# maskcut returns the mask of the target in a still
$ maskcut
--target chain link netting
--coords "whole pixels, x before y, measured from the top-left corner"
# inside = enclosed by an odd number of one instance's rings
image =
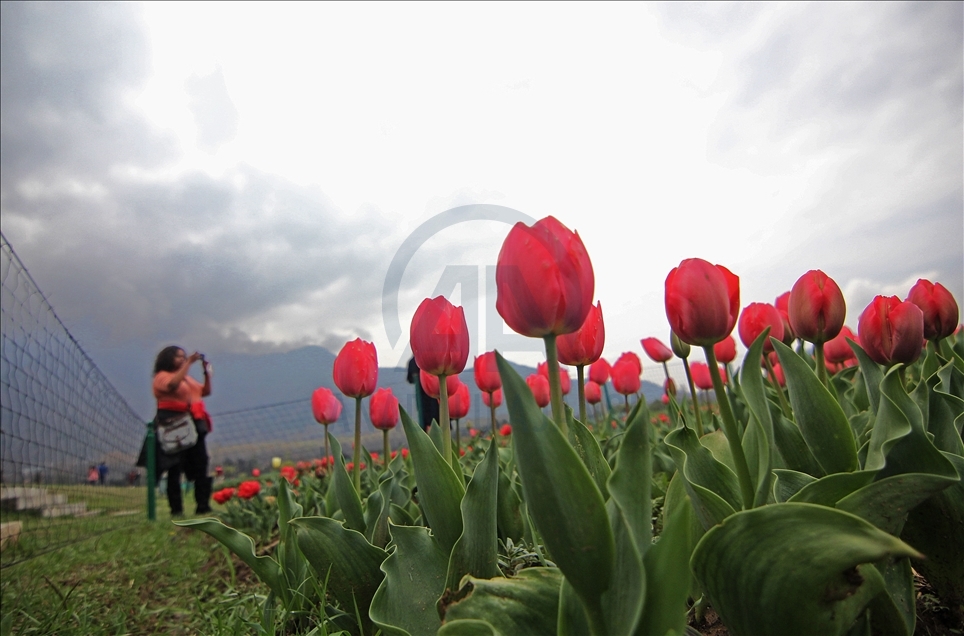
[[[64,326],[5,237],[0,233],[0,321],[0,472],[3,534],[2,567],[111,530],[127,527],[143,519],[145,495],[143,476],[131,472],[144,435],[144,424]]]

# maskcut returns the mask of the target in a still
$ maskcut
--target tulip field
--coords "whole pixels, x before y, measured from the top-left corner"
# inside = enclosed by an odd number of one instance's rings
[[[334,384],[355,403],[356,430],[352,449],[325,433],[342,408],[329,389],[319,389],[312,398],[313,414],[324,430],[329,456],[253,477],[215,493],[220,517],[175,522],[214,537],[251,569],[267,589],[259,630],[265,633],[478,636],[537,634],[680,635],[704,630],[711,615],[718,635],[896,635],[918,634],[918,598],[923,588],[957,625],[964,625],[964,340],[956,299],[941,285],[921,279],[904,300],[879,295],[860,315],[856,334],[844,325],[846,302],[837,284],[818,269],[805,273],[775,303],[741,303],[738,275],[700,259],[687,259],[668,272],[664,291],[669,338],[639,334],[645,355],[657,365],[682,358],[687,385],[666,376],[664,400],[649,405],[639,397],[642,359],[629,351],[611,365],[600,358],[605,340],[602,301],[595,299],[592,263],[578,235],[550,216],[530,226],[518,223],[504,240],[496,271],[498,313],[515,332],[545,341],[546,364],[525,379],[496,351],[474,358],[475,379],[492,416],[464,433],[447,425],[468,414],[468,393],[457,377],[467,366],[470,344],[463,311],[442,297],[422,301],[411,322],[410,341],[425,393],[439,401],[440,418],[425,431],[388,390],[378,388],[376,347],[360,339],[347,343],[334,362]],[[386,432],[383,452],[371,453],[359,443],[361,412],[367,407],[374,425]],[[401,451],[389,449],[387,431],[401,424],[407,443]],[[595,406],[610,389],[620,396],[602,418]],[[569,381],[579,396],[579,409],[570,409],[561,398]],[[700,408],[695,387],[713,390],[716,403]],[[505,400],[510,422],[496,422],[495,407]],[[560,363],[575,368],[575,380],[559,372]],[[748,350],[736,360],[735,336]],[[705,362],[688,359],[700,348]]]

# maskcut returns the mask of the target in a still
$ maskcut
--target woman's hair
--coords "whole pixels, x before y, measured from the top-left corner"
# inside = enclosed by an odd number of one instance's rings
[[[177,370],[174,360],[179,352],[184,348],[173,345],[163,348],[157,356],[155,361],[153,373],[156,375],[160,371],[172,372]]]

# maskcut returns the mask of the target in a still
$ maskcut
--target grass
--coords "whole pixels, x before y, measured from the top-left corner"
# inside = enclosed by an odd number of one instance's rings
[[[252,624],[260,622],[260,603],[267,590],[214,540],[202,533],[172,525],[162,499],[156,523],[147,522],[143,514],[130,524],[99,532],[96,536],[3,568],[0,583],[0,630],[1,636],[36,634],[82,635],[133,634],[231,634],[258,631]],[[90,519],[75,519],[74,523],[89,523]],[[68,520],[57,520],[65,526]]]

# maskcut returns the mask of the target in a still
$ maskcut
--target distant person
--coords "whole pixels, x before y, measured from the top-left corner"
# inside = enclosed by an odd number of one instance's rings
[[[105,462],[101,462],[97,467],[98,476],[100,485],[105,485],[108,472],[108,467]]]
[[[99,480],[99,472],[97,466],[91,465],[88,471],[87,480],[88,484],[92,486],[97,484]]]
[[[416,402],[420,422],[422,429],[428,431],[433,420],[438,421],[440,417],[439,404],[438,400],[428,395],[422,388],[420,378],[420,370],[416,362],[414,356],[408,361],[407,376],[407,381],[411,384],[415,384]]]
[[[204,514],[212,512],[209,503],[212,487],[212,479],[208,474],[208,456],[204,439],[211,429],[211,422],[202,398],[211,394],[211,375],[210,366],[204,359],[204,355],[196,352],[187,357],[182,347],[168,346],[157,355],[154,367],[153,394],[157,400],[157,421],[167,418],[175,417],[180,413],[190,413],[198,432],[197,443],[192,447],[165,457],[167,468],[167,494],[172,517],[183,515],[182,495],[180,484],[180,477],[182,473],[195,484],[196,514]],[[196,361],[201,361],[204,375],[203,385],[187,374],[190,368]],[[164,455],[158,447],[157,454]]]

